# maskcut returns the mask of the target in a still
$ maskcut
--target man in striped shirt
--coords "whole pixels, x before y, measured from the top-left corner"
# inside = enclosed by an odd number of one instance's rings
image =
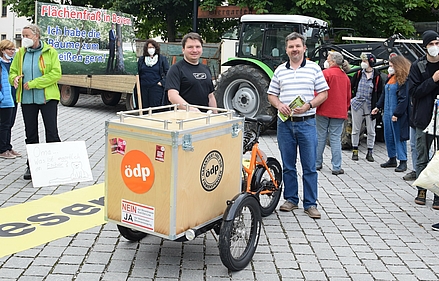
[[[306,59],[304,54],[306,50],[305,37],[299,33],[293,32],[286,37],[286,52],[289,58],[287,62],[279,66],[275,71],[268,90],[268,100],[280,113],[289,117],[285,122],[278,118],[277,125],[277,138],[283,164],[284,195],[285,203],[280,207],[280,211],[291,211],[298,208],[299,199],[298,194],[298,184],[296,164],[297,154],[297,148],[299,148],[303,175],[302,179],[303,185],[303,205],[305,212],[312,218],[317,219],[321,217],[317,207],[318,187],[317,182],[316,157],[317,137],[315,115],[315,108],[326,100],[329,88],[321,70],[317,64]],[[306,102],[301,106],[291,109],[288,104],[299,96]]]

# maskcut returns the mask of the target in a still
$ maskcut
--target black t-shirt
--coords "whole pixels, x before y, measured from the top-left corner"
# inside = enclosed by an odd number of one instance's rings
[[[167,74],[166,81],[166,90],[174,89],[178,91],[180,96],[187,102],[190,104],[202,106],[208,106],[208,95],[214,91],[211,73],[209,68],[204,64],[193,65],[187,62],[184,59],[171,66]]]

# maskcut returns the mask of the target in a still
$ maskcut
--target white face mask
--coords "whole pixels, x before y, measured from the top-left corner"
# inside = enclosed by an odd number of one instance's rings
[[[148,48],[148,53],[151,57],[152,56],[155,54],[155,48]]]
[[[427,47],[427,51],[430,56],[435,57],[437,56],[439,52],[439,48],[435,46],[432,46],[428,48]]]
[[[395,72],[394,68],[389,66],[388,69],[388,73],[391,75],[393,75]]]
[[[369,67],[368,63],[364,62],[361,62],[361,65],[360,65],[362,69],[365,69]]]
[[[329,63],[330,62],[326,61],[324,63],[324,68],[326,69],[330,67]]]
[[[11,56],[7,55],[9,54],[4,53],[5,58],[9,60],[11,60],[14,56],[15,55]]]
[[[23,38],[22,41],[22,46],[26,48],[29,48],[33,46],[34,45],[34,41],[32,39],[28,38]]]

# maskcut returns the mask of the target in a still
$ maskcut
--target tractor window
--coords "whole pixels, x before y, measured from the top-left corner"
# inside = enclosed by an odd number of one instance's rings
[[[242,56],[247,57],[259,57],[261,52],[264,32],[265,24],[261,23],[254,23],[243,26],[242,41],[242,49],[241,47]]]
[[[265,37],[263,49],[263,53],[265,56],[274,57],[274,58],[282,56],[285,52],[285,39],[290,33],[295,32],[299,32],[299,26],[296,24],[288,24],[272,23],[268,23],[265,32]]]

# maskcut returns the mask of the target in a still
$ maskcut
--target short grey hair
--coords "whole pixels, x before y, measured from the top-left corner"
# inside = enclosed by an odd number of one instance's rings
[[[342,57],[341,53],[334,51],[330,51],[328,54],[329,57],[330,55],[331,61],[335,62],[338,66],[342,66],[343,64],[343,60],[344,62],[343,55]]]
[[[290,34],[286,36],[285,42],[285,46],[289,45],[288,44],[288,41],[292,40],[301,39],[304,46],[305,46],[306,42],[306,37],[303,35],[296,32],[294,32],[290,33]]]
[[[38,36],[39,39],[40,37],[41,31],[39,27],[37,25],[33,24],[30,24],[26,26],[22,29],[24,30],[25,29],[29,29],[33,34]]]

